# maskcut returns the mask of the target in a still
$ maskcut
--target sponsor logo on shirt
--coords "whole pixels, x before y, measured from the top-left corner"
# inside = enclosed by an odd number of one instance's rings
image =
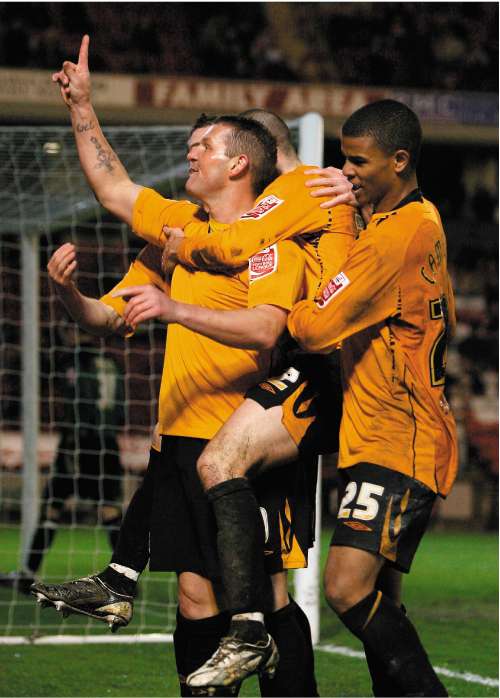
[[[276,244],[272,246],[265,248],[249,259],[249,282],[250,284],[255,281],[265,277],[276,271],[278,259],[278,252]]]
[[[337,276],[330,280],[322,292],[321,296],[317,302],[318,307],[322,308],[326,306],[336,294],[340,292],[350,284],[350,281],[346,275],[342,272],[337,275]]]
[[[241,220],[253,220],[261,218],[268,214],[272,210],[283,203],[285,202],[273,195],[269,195],[263,199],[252,209],[241,216]]]

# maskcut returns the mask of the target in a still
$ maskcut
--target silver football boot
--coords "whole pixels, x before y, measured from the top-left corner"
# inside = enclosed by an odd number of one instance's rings
[[[216,652],[197,670],[191,673],[187,678],[187,685],[195,695],[216,695],[217,689],[223,687],[233,687],[237,689],[243,680],[254,674],[266,674],[270,679],[274,676],[279,659],[279,654],[275,642],[270,635],[266,633],[266,638],[255,643],[246,642],[234,636],[227,636],[222,639]]]
[[[128,595],[120,594],[109,587],[96,575],[58,584],[51,584],[35,583],[31,585],[30,590],[42,607],[53,606],[66,617],[71,614],[80,614],[89,616],[108,624],[112,632],[116,632],[119,628],[127,626],[133,616],[133,597]]]

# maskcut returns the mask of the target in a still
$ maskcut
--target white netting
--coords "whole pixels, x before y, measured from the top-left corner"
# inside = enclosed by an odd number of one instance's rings
[[[119,477],[122,491],[121,502],[126,505],[147,463],[150,434],[155,419],[164,345],[164,330],[152,324],[126,344],[119,338],[89,344],[80,331],[72,338],[71,323],[65,324],[66,313],[52,291],[45,268],[51,253],[65,241],[74,241],[78,251],[78,285],[85,294],[97,297],[107,291],[121,278],[142,245],[126,226],[111,218],[97,203],[80,169],[71,128],[0,128],[0,208],[1,324],[0,375],[2,402],[0,421],[0,532],[0,573],[19,569],[22,477],[22,277],[21,236],[35,233],[39,239],[40,271],[40,436],[38,441],[39,497],[32,507],[56,506],[67,485],[62,479],[51,491],[45,487],[56,471],[65,471],[71,480],[71,470],[89,471],[101,501],[69,499],[52,546],[48,550],[36,575],[48,581],[70,579],[101,569],[109,558],[110,546],[99,508],[109,494],[103,488],[103,473],[109,474],[108,486]],[[105,132],[133,179],[170,196],[183,196],[182,183],[186,175],[185,154],[188,127],[171,128],[113,128]],[[74,633],[76,628],[93,633],[109,632],[100,624],[77,616],[61,623],[60,616],[50,609],[40,613],[32,598],[0,586],[0,635]],[[172,628],[175,620],[175,581],[168,575],[144,575],[131,632],[163,632]],[[115,473],[116,442],[124,470]]]
[[[109,560],[110,548],[100,505],[106,505],[103,472],[121,483],[120,504],[127,504],[147,463],[151,429],[155,421],[164,346],[164,329],[152,323],[127,343],[119,338],[91,341],[66,321],[66,313],[51,288],[46,270],[47,259],[63,242],[72,241],[78,249],[78,286],[83,293],[97,298],[118,283],[143,243],[98,205],[81,171],[71,129],[60,127],[4,127],[0,129],[0,391],[0,573],[19,570],[23,559],[21,548],[22,515],[58,505],[62,491],[47,489],[57,469],[65,468],[68,476],[98,463],[98,470],[92,474],[99,489],[99,500],[68,498],[54,542],[44,555],[36,576],[50,582],[71,579],[102,569]],[[185,157],[188,127],[115,127],[104,131],[134,181],[153,187],[168,197],[184,197],[182,186],[187,171]],[[23,311],[23,288],[30,288],[21,241],[24,236],[36,239],[39,257],[39,379],[40,429],[34,466],[40,475],[39,487],[28,507],[23,506],[23,415],[29,414],[29,395],[23,395],[23,343],[28,335],[22,326],[36,321]],[[0,585],[0,636],[63,634],[100,634],[109,632],[104,625],[77,615],[64,621],[51,609],[41,611],[30,597]],[[171,632],[175,623],[176,592],[172,574],[143,574],[133,622],[124,632],[142,633]],[[118,451],[123,471],[113,471]],[[292,127],[298,140],[299,122]]]

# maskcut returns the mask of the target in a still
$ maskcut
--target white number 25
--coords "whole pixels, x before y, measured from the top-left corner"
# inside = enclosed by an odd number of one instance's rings
[[[340,505],[338,517],[343,519],[352,518],[368,521],[374,519],[377,515],[379,508],[379,502],[373,497],[382,495],[384,491],[383,486],[367,482],[362,483],[358,494],[357,491],[357,483],[352,481],[347,485],[345,493]],[[357,507],[353,509],[348,506],[352,502]]]

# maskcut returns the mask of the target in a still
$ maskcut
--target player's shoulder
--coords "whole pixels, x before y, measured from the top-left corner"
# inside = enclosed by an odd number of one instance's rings
[[[301,247],[292,240],[282,240],[268,247],[264,248],[249,258],[248,269],[250,283],[258,279],[271,274],[277,271],[283,272],[292,268],[296,269],[305,264],[305,258]]]
[[[285,173],[281,174],[269,184],[258,199],[261,200],[271,195],[279,196],[283,196],[303,186],[308,177],[304,172],[309,168],[305,165],[300,165]]]
[[[305,166],[301,165],[293,170],[282,174],[272,181],[256,199],[254,206],[239,218],[244,221],[258,220],[279,208],[285,203],[291,204],[299,197],[303,197],[306,190],[305,185],[306,176],[304,173]]]
[[[302,249],[303,245],[300,240],[290,239],[285,239],[277,242],[270,246],[264,248],[260,250],[255,254],[250,257],[250,261],[255,259],[262,258],[269,255],[274,255],[278,258],[289,259],[293,258],[300,259],[303,257],[303,251]]]
[[[135,208],[139,209],[147,207],[157,207],[159,208],[172,207],[189,209],[195,217],[202,215],[199,205],[185,199],[181,200],[171,199],[167,198],[157,191],[151,188],[143,187],[139,193],[135,203]]]
[[[375,213],[370,221],[370,227],[379,240],[384,237],[406,238],[410,239],[418,232],[424,228],[441,228],[441,221],[437,209],[429,200],[425,199],[419,190],[415,190],[391,211]]]
[[[290,259],[293,258],[302,259],[304,255],[304,251],[303,250],[305,245],[303,241],[298,238],[297,239],[293,238],[294,239],[287,239],[279,241],[276,246],[281,255]]]

